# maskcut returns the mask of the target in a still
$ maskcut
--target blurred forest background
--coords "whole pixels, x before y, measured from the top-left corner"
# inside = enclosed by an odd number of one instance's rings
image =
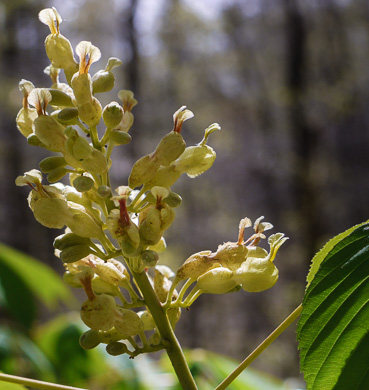
[[[273,289],[259,294],[241,293],[221,296],[203,295],[182,317],[177,328],[180,341],[184,347],[200,347],[242,359],[302,301],[310,259],[329,238],[368,218],[369,212],[369,109],[369,3],[365,0],[80,0],[0,0],[0,241],[34,256],[62,273],[63,267],[53,254],[52,241],[61,232],[48,230],[37,223],[27,205],[25,191],[14,186],[15,177],[38,166],[38,162],[47,155],[28,145],[15,126],[15,117],[23,101],[17,84],[23,77],[38,86],[49,86],[50,80],[42,71],[49,64],[43,44],[49,29],[37,20],[41,8],[55,6],[63,17],[61,32],[75,45],[82,40],[89,40],[101,49],[103,58],[92,66],[92,73],[105,67],[108,57],[115,56],[123,60],[123,66],[114,70],[117,85],[103,105],[117,98],[116,93],[121,89],[132,89],[140,103],[134,108],[135,123],[131,131],[133,139],[130,145],[116,149],[112,180],[116,186],[125,184],[134,160],[151,151],[162,136],[172,129],[172,114],[183,104],[195,113],[195,118],[185,124],[182,133],[189,146],[202,140],[204,128],[217,121],[223,129],[211,135],[209,143],[217,152],[217,159],[212,169],[197,179],[181,178],[173,189],[184,197],[176,221],[166,236],[169,248],[160,261],[176,268],[191,254],[201,250],[214,250],[225,241],[237,241],[239,219],[247,216],[253,220],[262,215],[276,227],[272,232],[283,231],[290,239],[282,248],[276,260],[281,279]],[[300,378],[297,345],[293,326],[252,365],[282,378]],[[45,320],[49,314],[41,310],[39,322]]]

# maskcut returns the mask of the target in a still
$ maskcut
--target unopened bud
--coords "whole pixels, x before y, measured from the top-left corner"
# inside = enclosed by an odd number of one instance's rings
[[[49,173],[58,168],[59,168],[63,167],[67,165],[67,163],[63,157],[55,156],[51,156],[53,157],[48,157],[42,160],[39,164],[40,169],[42,173]]]
[[[142,252],[140,256],[143,263],[146,267],[154,267],[157,263],[159,259],[159,257],[158,253],[152,250],[146,250]]]
[[[100,336],[98,332],[94,330],[89,330],[81,335],[79,339],[79,343],[82,348],[86,350],[89,350],[94,348],[100,344]]]
[[[76,245],[74,246],[70,246],[62,250],[60,254],[60,259],[65,263],[72,263],[77,261],[95,252],[88,246],[86,245]]]
[[[99,330],[106,331],[110,330],[113,326],[116,318],[116,303],[114,297],[106,294],[96,295],[92,301],[88,300],[82,305],[81,310],[81,318],[84,323],[93,330]]]
[[[222,267],[218,267],[209,270],[197,279],[197,287],[206,293],[219,294],[227,293],[239,284],[234,279],[234,273],[227,268]]]
[[[57,117],[56,119],[60,122],[65,125],[71,125],[75,124],[78,120],[78,108],[74,107],[68,107],[63,109],[57,113]]]
[[[52,228],[60,229],[64,227],[69,219],[70,215],[66,200],[61,199],[51,198],[38,198],[33,204],[33,212],[35,217],[38,222],[47,227]]]
[[[116,356],[124,354],[129,352],[128,347],[124,343],[116,341],[117,342],[112,342],[108,344],[107,343],[106,350],[109,355]]]
[[[96,98],[92,98],[91,102],[84,104],[78,106],[79,114],[80,119],[90,127],[93,127],[98,125],[99,124],[102,113],[102,108],[100,103]]]
[[[93,94],[98,93],[107,92],[114,88],[115,79],[114,75],[111,71],[116,67],[120,66],[122,63],[122,61],[115,57],[111,57],[108,61],[105,70],[101,70],[94,74],[92,78]]]
[[[133,166],[130,174],[128,184],[129,182],[129,187],[133,189],[140,186],[148,181],[154,177],[156,173],[160,166],[160,163],[156,159],[151,157],[150,155],[146,155],[139,159]]]
[[[80,245],[86,245],[88,246],[93,243],[91,242],[90,238],[86,237],[81,237],[73,233],[66,233],[55,238],[54,243],[55,244],[53,244],[55,248],[61,250],[61,251],[71,246]]]
[[[168,206],[173,207],[177,207],[182,203],[182,199],[181,196],[171,191],[170,191],[168,196],[163,199],[163,203],[164,201]]]
[[[53,151],[60,152],[64,150],[67,139],[64,133],[64,127],[53,118],[51,116],[41,115],[34,122],[35,133],[38,138],[49,150]]]
[[[139,316],[133,311],[121,308],[117,308],[118,313],[117,318],[114,324],[115,329],[121,334],[123,339],[133,336],[138,334],[144,330],[144,326],[143,322]]]
[[[119,130],[112,130],[109,137],[112,142],[116,145],[121,145],[128,144],[131,140],[132,138],[127,132]]]
[[[162,138],[153,154],[160,164],[165,166],[169,165],[172,161],[176,160],[184,151],[186,147],[186,144],[181,134],[177,132],[173,131],[168,134]]]
[[[124,111],[123,113],[123,108],[116,102],[112,102],[108,104],[108,105],[104,107],[103,114],[103,118],[105,125],[109,128],[113,128],[119,125],[123,117]]]
[[[140,318],[142,321],[144,326],[144,330],[147,331],[154,329],[156,326],[156,324],[150,312],[146,310],[136,313]]]
[[[82,161],[82,164],[86,171],[87,171],[99,174],[103,174],[107,172],[109,168],[108,169],[108,164],[106,158],[99,150],[93,149],[91,154],[90,157]]]
[[[27,138],[27,143],[32,146],[34,146],[46,148],[46,145],[40,141],[36,134],[32,133]]]
[[[76,190],[80,192],[84,192],[88,191],[92,189],[94,185],[94,180],[91,178],[87,176],[78,176],[77,178],[73,180],[73,185]]]
[[[212,251],[202,251],[191,255],[177,271],[176,277],[181,280],[186,279],[196,279],[203,274],[213,267],[219,265],[213,258],[209,257]]]
[[[111,197],[112,195],[112,191],[110,187],[105,185],[102,185],[98,187],[97,191],[98,193],[101,197],[106,199]]]
[[[60,167],[58,168],[57,168],[48,173],[47,178],[48,182],[51,183],[55,183],[62,179],[68,172],[68,170],[64,167]]]
[[[73,76],[71,84],[73,89],[74,94],[78,107],[91,102],[92,98],[92,92],[91,77],[88,73],[84,73],[80,74],[77,73]]]
[[[49,104],[53,105],[51,106],[62,107],[75,108],[75,104],[74,104],[72,99],[71,96],[64,92],[58,89],[48,89],[51,95],[51,100]]]

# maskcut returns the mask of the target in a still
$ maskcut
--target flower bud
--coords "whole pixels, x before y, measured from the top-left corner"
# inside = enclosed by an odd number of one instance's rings
[[[63,279],[65,283],[74,288],[82,288],[82,285],[80,280],[78,276],[78,274],[74,274],[70,272],[65,272],[63,276]]]
[[[64,92],[58,89],[48,89],[51,95],[51,99],[50,104],[53,106],[60,107],[75,108],[75,104],[74,104],[72,99],[71,96]]]
[[[40,169],[42,173],[49,173],[58,168],[64,167],[68,164],[67,163],[63,157],[55,156],[51,156],[53,157],[48,157],[42,160],[39,164]]]
[[[160,302],[164,302],[167,300],[168,294],[171,288],[172,284],[172,283],[168,278],[160,269],[156,267],[155,270],[155,275],[153,279],[155,293],[156,293],[158,297]],[[178,294],[176,291],[174,296]]]
[[[79,343],[82,348],[86,350],[89,350],[94,348],[100,344],[100,336],[98,332],[94,330],[89,330],[81,335],[79,339]]]
[[[177,171],[175,166],[172,164],[166,167],[165,166],[161,166],[153,177],[145,183],[145,187],[147,190],[153,187],[153,186],[157,186],[164,187],[169,189],[179,178],[181,174],[181,172]]]
[[[97,238],[101,237],[102,232],[101,223],[96,221],[92,216],[88,214],[87,210],[83,206],[73,202],[68,201],[68,203],[70,214],[73,216],[67,221],[67,225],[72,231],[72,232],[79,236],[84,237]]]
[[[65,70],[65,74],[68,82],[72,81],[71,80],[71,76],[78,70],[78,66],[74,58],[73,51],[70,41],[67,38],[60,34],[56,35],[51,34],[46,37],[45,44],[46,53],[52,65],[56,68],[60,68]]]
[[[100,294],[107,294],[113,296],[118,296],[120,292],[119,288],[115,285],[111,284],[105,280],[98,276],[96,276],[92,279],[91,283],[92,289],[95,293]]]
[[[86,192],[92,189],[94,185],[94,180],[91,178],[87,176],[78,176],[77,178],[73,180],[73,185],[76,190],[80,192]]]
[[[104,122],[108,129],[109,128],[113,128],[119,125],[123,117],[124,111],[123,113],[123,108],[116,102],[112,102],[108,104],[108,105],[104,107],[103,114],[103,118]]]
[[[64,125],[73,125],[78,122],[78,108],[74,107],[67,107],[58,112],[57,113],[56,118],[58,121]]]
[[[51,228],[60,229],[64,227],[69,219],[70,215],[67,203],[64,199],[48,198],[39,198],[32,203],[33,208],[33,212],[36,220],[44,226]]]
[[[177,132],[173,131],[168,134],[162,138],[153,154],[160,164],[165,166],[169,165],[172,161],[176,160],[184,151],[186,147],[186,144],[181,134]]]
[[[210,168],[213,164],[216,158],[216,154],[214,150],[210,147],[206,145],[200,145],[196,146],[193,146],[186,148],[182,155],[173,163],[176,170],[182,173],[186,173],[189,177],[193,178],[200,175]]]
[[[96,98],[92,98],[92,101],[78,106],[79,115],[80,119],[90,127],[93,127],[98,125],[99,124],[102,113],[102,108],[100,103]]]
[[[153,330],[156,326],[156,324],[151,314],[148,310],[144,310],[137,313],[138,317],[139,316],[143,323],[144,327],[144,331],[146,331]]]
[[[54,248],[61,250],[61,251],[69,247],[79,245],[85,245],[89,246],[93,242],[87,237],[81,237],[73,233],[67,233],[59,236],[55,238],[54,243]]]
[[[154,177],[156,173],[160,166],[160,162],[158,162],[154,157],[153,159],[150,155],[146,155],[139,159],[133,166],[130,174],[128,184],[129,182],[129,187],[133,189],[140,186],[148,181]]]
[[[65,263],[72,263],[77,261],[88,256],[89,255],[95,252],[87,245],[76,245],[74,246],[70,246],[62,250],[59,257]]]
[[[92,153],[94,149],[89,143],[86,138],[79,136],[78,136],[73,143],[72,152],[74,158],[80,161],[82,161],[90,157],[91,157]]]
[[[121,355],[127,353],[129,353],[129,350],[125,343],[119,342],[110,342],[106,347],[106,351],[109,355],[116,356]]]
[[[163,199],[163,203],[164,202],[170,207],[177,207],[182,203],[182,199],[181,196],[171,191],[170,191],[168,196]]]
[[[115,329],[121,334],[123,339],[133,336],[138,334],[144,330],[144,326],[143,322],[139,316],[133,311],[121,308],[117,308],[118,313],[117,318],[114,323]]]
[[[186,279],[197,279],[201,275],[208,271],[210,269],[216,266],[219,266],[219,262],[218,264],[217,261],[210,257],[211,251],[202,251],[191,255],[177,271],[176,276],[178,278],[181,280]]]
[[[62,179],[68,172],[68,170],[64,167],[59,167],[48,173],[47,178],[48,182],[51,183],[55,183]]]
[[[109,138],[115,145],[121,145],[128,144],[131,140],[132,138],[127,132],[118,130],[115,130],[111,131]]]
[[[103,174],[107,172],[109,168],[108,167],[107,161],[105,156],[99,150],[93,149],[91,154],[90,157],[82,161],[83,166],[86,171],[99,174]]]
[[[116,318],[116,304],[115,300],[112,296],[105,294],[95,296],[94,300],[89,300],[85,301],[81,308],[81,318],[84,323],[93,330],[101,330],[106,331],[110,330],[113,326]]]
[[[111,284],[116,286],[120,284],[122,280],[126,279],[126,276],[116,267],[114,263],[110,262],[104,262],[96,265],[95,272],[99,275],[101,279]]]
[[[278,270],[272,262],[267,258],[256,258],[248,257],[246,261],[242,264],[240,269],[237,272],[237,281],[241,284],[243,289],[248,292],[260,292],[270,288],[274,286],[278,279]]]
[[[146,268],[147,267],[154,267],[157,263],[159,259],[159,257],[158,253],[152,250],[145,250],[140,254],[141,258],[142,261]]]
[[[91,103],[92,99],[92,90],[91,77],[88,73],[84,73],[80,74],[77,73],[73,76],[71,84],[78,107],[79,107],[85,104]]]
[[[205,293],[221,294],[226,293],[236,287],[238,283],[234,279],[234,273],[227,268],[222,267],[218,267],[209,270],[202,275],[197,279],[197,287]]]
[[[111,197],[112,195],[112,191],[110,187],[105,185],[102,185],[98,187],[97,191],[99,195],[103,198],[107,199]]]
[[[35,133],[39,140],[51,151],[60,152],[64,150],[67,139],[64,133],[64,127],[53,118],[51,116],[41,115],[34,122]]]
[[[139,216],[140,220],[139,229],[139,233],[142,240],[145,244],[149,245],[153,245],[157,244],[160,240],[163,234],[161,227],[161,219],[160,210],[154,206],[150,206],[150,207],[141,212]]]
[[[36,135],[37,134],[31,133],[27,138],[27,143],[32,146],[34,146],[46,148],[46,145],[42,143]]]
[[[205,130],[205,134],[203,139],[198,145],[194,146],[188,147],[178,159],[173,163],[176,170],[182,173],[186,173],[189,177],[193,178],[203,173],[211,167],[215,161],[216,155],[215,151],[210,147],[206,145],[209,135],[216,130],[221,130],[220,126],[216,123],[214,123]]]
[[[235,243],[231,242],[226,242],[218,247],[217,251],[213,257],[224,267],[228,268],[233,271],[237,270],[241,265],[245,261],[248,254],[248,249],[242,244]]]
[[[120,66],[122,63],[122,61],[114,57],[108,59],[108,63],[105,70],[101,70],[94,74],[92,78],[93,94],[107,92],[114,88],[115,79],[114,75],[111,71],[116,67]]]

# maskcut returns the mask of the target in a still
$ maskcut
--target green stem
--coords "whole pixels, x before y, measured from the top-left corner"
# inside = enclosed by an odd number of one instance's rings
[[[204,292],[196,286],[198,285],[196,285],[193,289],[188,295],[182,303],[181,301],[181,307],[187,307],[191,306],[196,299]]]
[[[226,378],[226,379],[217,386],[214,390],[223,390],[227,388],[242,372],[277,338],[295,321],[300,314],[302,310],[302,306],[301,304],[270,334],[241,364]]]
[[[103,146],[108,142],[110,134],[113,129],[114,128],[107,128],[105,132],[105,133],[100,141],[100,146]]]
[[[146,273],[144,272],[138,273],[132,272],[138,286],[145,299],[145,301],[153,317],[162,338],[168,345],[166,350],[181,385],[184,390],[197,390],[197,387],[192,376],[180,345],[174,333],[160,301],[155,293]]]
[[[98,136],[97,127],[96,126],[92,126],[91,128],[90,126],[90,134],[92,143],[95,149],[100,150],[101,150],[101,146],[100,145]]]
[[[51,389],[56,390],[87,390],[85,389],[79,388],[50,383],[37,380],[31,379],[0,373],[0,381],[19,384],[43,390],[47,390]]]

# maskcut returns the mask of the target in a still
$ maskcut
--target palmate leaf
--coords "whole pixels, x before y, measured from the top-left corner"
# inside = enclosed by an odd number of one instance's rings
[[[308,280],[308,285],[303,303],[303,310],[298,325],[297,336],[299,343],[301,366],[307,385],[307,390],[367,390],[369,386],[369,223],[364,223],[348,230],[333,239],[315,256]]]

